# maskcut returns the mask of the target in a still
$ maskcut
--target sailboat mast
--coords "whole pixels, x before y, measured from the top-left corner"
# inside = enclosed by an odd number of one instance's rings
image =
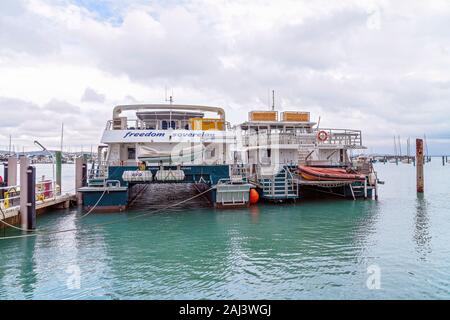
[[[394,156],[397,157],[397,146],[396,141],[396,137],[394,134]]]
[[[63,151],[63,147],[64,131],[64,123],[62,123],[61,130],[61,142],[60,142],[61,144],[60,149],[62,153]]]
[[[407,142],[407,153],[408,159],[409,161],[410,153],[410,137],[408,137]]]
[[[428,161],[428,155],[429,157],[428,152],[428,146],[426,136],[424,133],[424,141],[426,153],[426,161]]]

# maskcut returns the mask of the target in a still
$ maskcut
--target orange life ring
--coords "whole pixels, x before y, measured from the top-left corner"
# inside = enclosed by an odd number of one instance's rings
[[[322,130],[323,131],[319,131],[317,135],[318,140],[322,142],[326,141],[328,138],[328,134],[327,132]]]

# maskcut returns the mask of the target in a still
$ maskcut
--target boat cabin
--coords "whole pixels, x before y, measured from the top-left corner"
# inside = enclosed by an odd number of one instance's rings
[[[102,138],[102,143],[108,146],[106,161],[111,165],[134,166],[144,162],[150,165],[177,165],[226,164],[231,157],[227,155],[229,143],[234,142],[234,138],[228,136],[226,130],[229,125],[226,121],[223,109],[215,107],[184,105],[174,105],[139,105],[119,106],[114,109],[113,119],[108,122]],[[212,117],[205,117],[205,113],[213,113]],[[132,113],[124,116],[123,112]]]

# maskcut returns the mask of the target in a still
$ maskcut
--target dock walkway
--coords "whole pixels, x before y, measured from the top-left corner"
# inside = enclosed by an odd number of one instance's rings
[[[55,197],[46,199],[40,201],[36,201],[36,211],[38,215],[47,209],[58,208],[68,208],[71,201],[76,201],[76,195],[74,194],[67,193],[65,194],[59,195]],[[15,224],[19,223],[20,219],[20,205],[15,206],[3,209],[0,213],[0,220],[11,224]],[[0,224],[0,228],[3,228],[5,226],[2,224]]]

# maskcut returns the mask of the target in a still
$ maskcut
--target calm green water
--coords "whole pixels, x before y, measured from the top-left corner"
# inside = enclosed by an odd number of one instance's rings
[[[125,218],[157,208],[192,195],[193,191],[187,186],[158,186],[159,196],[149,193],[137,203],[133,210],[125,214],[93,214],[82,220],[78,211],[57,211],[38,218],[38,227],[61,230],[75,227],[79,231],[12,240],[0,240],[0,299],[201,299],[232,298],[255,299],[352,299],[367,298],[382,299],[407,298],[430,299],[450,299],[450,166],[442,167],[439,158],[426,165],[426,193],[418,198],[415,192],[415,169],[412,165],[378,164],[379,177],[387,183],[380,188],[380,201],[348,200],[301,201],[294,205],[260,205],[249,209],[220,211],[205,207],[203,199],[198,199],[183,207],[129,221]],[[366,284],[370,265],[380,269],[380,289],[370,290]],[[118,219],[124,222],[95,228],[91,225]],[[8,230],[0,236],[17,235],[16,231]],[[71,184],[68,173],[65,183]],[[79,279],[79,289],[73,279]]]

